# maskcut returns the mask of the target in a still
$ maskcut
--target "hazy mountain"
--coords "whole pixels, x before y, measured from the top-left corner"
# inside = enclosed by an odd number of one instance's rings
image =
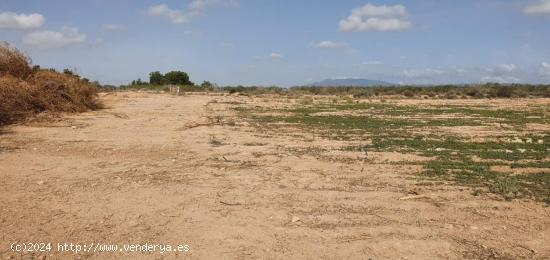
[[[360,78],[339,78],[337,79],[326,79],[322,81],[309,84],[309,86],[319,86],[323,87],[327,86],[332,86],[336,87],[343,86],[368,87],[373,86],[390,86],[397,85],[387,82],[383,81],[366,79]]]

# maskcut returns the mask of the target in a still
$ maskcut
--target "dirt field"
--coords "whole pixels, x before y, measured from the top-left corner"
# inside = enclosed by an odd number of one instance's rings
[[[190,95],[182,96],[128,92],[107,94],[102,97],[108,109],[63,117],[53,122],[43,120],[5,128],[0,135],[0,256],[4,259],[56,259],[67,258],[120,259],[471,259],[550,259],[550,209],[545,201],[548,191],[546,186],[530,186],[532,181],[518,182],[518,188],[510,191],[442,177],[423,178],[425,169],[454,172],[457,168],[438,168],[430,163],[446,152],[445,148],[412,151],[387,148],[378,142],[365,132],[345,135],[356,130],[345,128],[337,121],[329,121],[339,132],[321,131],[325,123],[307,118],[353,115],[374,111],[371,119],[390,118],[397,120],[416,117],[404,110],[389,114],[391,104],[422,106],[451,105],[525,110],[550,107],[550,99],[500,100],[411,100],[367,101],[362,109],[305,111],[300,125],[293,122],[287,110],[320,101],[267,97]],[[550,128],[546,121],[525,121],[519,128],[509,124],[510,113],[496,114],[502,121],[471,125],[473,118],[484,111],[460,116],[464,125],[450,125],[421,119],[408,131],[429,136],[452,136],[474,140],[490,140],[515,136],[548,135]],[[518,153],[516,159],[516,151],[504,151],[504,160],[493,153],[470,154],[473,161],[498,162],[502,164],[489,164],[494,174],[528,175],[532,172],[549,174],[547,138],[540,140],[540,149]],[[57,252],[57,243],[92,244],[154,244],[189,245],[189,252],[142,253],[138,252]],[[15,242],[52,243],[52,252],[14,252],[9,248]],[[442,120],[450,116],[425,109],[423,113]],[[510,166],[506,158],[523,165],[519,168]],[[449,161],[456,161],[454,151],[448,153]],[[366,149],[339,149],[360,145]],[[341,102],[327,98],[326,104]]]

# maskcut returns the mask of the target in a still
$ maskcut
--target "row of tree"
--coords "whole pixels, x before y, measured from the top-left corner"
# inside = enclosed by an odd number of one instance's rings
[[[140,79],[135,80],[130,83],[130,85],[136,86],[151,85],[155,86],[170,85],[193,86],[197,86],[190,80],[189,76],[186,72],[180,71],[171,71],[163,75],[160,71],[154,71],[149,74],[149,82],[143,81]],[[202,87],[209,88],[213,87],[213,84],[208,81],[204,81],[200,86]]]
[[[194,83],[190,81],[189,76],[186,72],[180,71],[171,71],[163,75],[162,73],[158,71],[154,71],[149,74],[149,84],[154,85],[166,85],[170,84],[175,85],[194,85]]]

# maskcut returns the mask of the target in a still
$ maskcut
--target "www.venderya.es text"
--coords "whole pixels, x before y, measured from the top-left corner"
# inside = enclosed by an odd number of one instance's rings
[[[83,253],[107,253],[112,252],[135,253],[159,253],[161,254],[173,252],[188,252],[192,249],[188,244],[152,244],[148,243],[140,244],[119,244],[97,243],[46,243],[40,242],[36,243],[30,242],[25,243],[23,242],[15,242],[10,245],[11,251],[16,252],[71,252],[76,254]]]

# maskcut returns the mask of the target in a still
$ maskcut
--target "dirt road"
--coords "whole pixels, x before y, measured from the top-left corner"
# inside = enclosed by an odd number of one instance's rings
[[[469,189],[452,185],[417,186],[417,179],[410,175],[420,172],[419,167],[399,164],[404,155],[392,153],[373,153],[376,163],[365,163],[360,159],[348,161],[332,160],[336,153],[321,157],[289,152],[288,148],[308,148],[312,143],[330,145],[329,140],[308,140],[292,135],[273,136],[253,128],[238,119],[227,120],[233,113],[224,102],[240,98],[200,95],[178,97],[161,94],[119,93],[103,96],[108,109],[70,116],[53,123],[37,123],[8,127],[0,135],[0,259],[59,259],[66,258],[121,259],[457,259],[467,258],[484,259],[550,259],[550,209],[542,203],[523,201],[506,202],[486,195],[475,197]],[[188,252],[89,252],[58,252],[57,242],[87,245],[95,243],[123,245],[188,245]],[[15,242],[52,243],[51,252],[14,252],[9,248]],[[408,154],[406,160],[422,160]]]

